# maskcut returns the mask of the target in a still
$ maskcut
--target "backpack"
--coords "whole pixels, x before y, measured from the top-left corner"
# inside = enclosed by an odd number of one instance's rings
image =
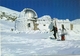
[[[56,33],[58,31],[57,27],[55,27]]]

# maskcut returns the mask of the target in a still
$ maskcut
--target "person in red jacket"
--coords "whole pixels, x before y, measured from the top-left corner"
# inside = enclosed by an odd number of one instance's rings
[[[61,39],[62,41],[65,40],[65,36],[66,28],[65,30],[63,23],[62,26],[61,35]]]

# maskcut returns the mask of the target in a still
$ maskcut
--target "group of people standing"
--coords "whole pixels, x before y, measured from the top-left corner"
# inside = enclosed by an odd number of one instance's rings
[[[61,27],[62,28],[61,31],[61,40],[65,40],[65,33],[64,33],[66,30],[64,27],[63,23]],[[56,40],[57,38],[57,36],[56,36],[58,32],[58,28],[55,26],[52,27],[54,28],[50,31],[54,31],[53,37],[54,36]]]

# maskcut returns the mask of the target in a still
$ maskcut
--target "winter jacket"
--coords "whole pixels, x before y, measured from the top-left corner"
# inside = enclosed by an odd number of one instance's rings
[[[66,29],[62,29],[61,31],[61,35],[65,35],[66,33]]]
[[[54,27],[54,25],[52,31],[54,31],[55,34],[57,31],[57,27]]]

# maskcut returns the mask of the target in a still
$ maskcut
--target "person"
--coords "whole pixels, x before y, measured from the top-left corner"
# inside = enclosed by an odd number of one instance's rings
[[[57,27],[53,26],[52,32],[53,30],[54,32],[54,34],[53,34],[55,38],[56,39],[57,39],[56,35],[57,31]]]
[[[61,39],[62,41],[65,40],[65,36],[66,28],[65,30],[63,23],[62,26],[61,35]]]

